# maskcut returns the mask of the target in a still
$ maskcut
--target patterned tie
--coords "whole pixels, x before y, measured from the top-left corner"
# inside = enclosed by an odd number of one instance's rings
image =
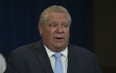
[[[55,64],[54,73],[63,73],[63,69],[61,59],[60,58],[62,54],[59,52],[58,52],[54,54],[55,60]]]

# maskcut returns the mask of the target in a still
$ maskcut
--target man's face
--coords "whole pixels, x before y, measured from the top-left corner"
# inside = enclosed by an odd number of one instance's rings
[[[47,22],[46,20],[45,24],[43,24],[39,25],[39,29],[43,42],[50,50],[55,51],[61,51],[65,49],[69,42],[70,29],[70,25],[67,17],[66,14],[57,12],[58,13],[53,12],[51,14],[50,12],[47,18]]]

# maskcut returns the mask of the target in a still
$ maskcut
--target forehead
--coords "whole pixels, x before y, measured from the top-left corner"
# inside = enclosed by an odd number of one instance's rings
[[[57,12],[50,12],[49,14],[48,12],[47,18],[60,18],[58,19],[63,18],[67,19],[68,17],[65,13]]]

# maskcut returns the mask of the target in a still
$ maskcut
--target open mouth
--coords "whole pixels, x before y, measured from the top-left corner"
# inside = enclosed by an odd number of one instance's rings
[[[58,37],[55,39],[62,39],[64,38]]]
[[[55,40],[59,41],[63,41],[64,38],[62,37],[56,37]]]

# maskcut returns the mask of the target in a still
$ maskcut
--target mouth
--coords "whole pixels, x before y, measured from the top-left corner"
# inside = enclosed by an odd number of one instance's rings
[[[64,38],[62,37],[56,37],[54,38],[55,40],[61,42],[59,41],[64,41]]]

